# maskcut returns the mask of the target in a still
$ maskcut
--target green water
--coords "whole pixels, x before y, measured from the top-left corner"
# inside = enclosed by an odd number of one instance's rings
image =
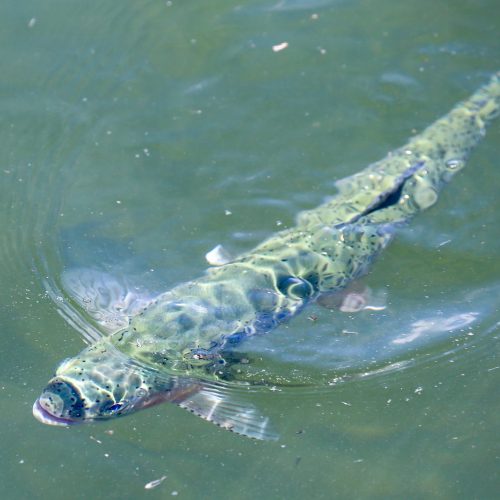
[[[377,160],[452,107],[500,68],[500,5],[497,0],[374,0],[146,1],[5,1],[0,4],[0,200],[1,452],[0,459],[2,498],[165,498],[175,494],[183,498],[496,498],[500,489],[499,401],[500,365],[500,297],[498,165],[500,122],[493,125],[467,167],[444,192],[437,205],[402,232],[365,280],[372,289],[387,293],[387,309],[350,315],[314,307],[269,336],[252,339],[242,347],[271,378],[296,373],[310,385],[300,388],[268,387],[248,394],[248,399],[270,417],[282,438],[276,443],[256,442],[228,433],[169,404],[105,424],[60,429],[43,426],[32,417],[31,405],[59,362],[84,348],[82,337],[63,318],[65,295],[59,284],[63,269],[88,267],[128,278],[154,293],[200,274],[206,266],[204,254],[220,242],[234,254],[249,249],[271,233],[293,223],[296,212],[313,207],[335,192],[333,182]],[[168,476],[156,489],[144,490],[146,482]],[[289,47],[274,53],[272,46],[285,42]]]

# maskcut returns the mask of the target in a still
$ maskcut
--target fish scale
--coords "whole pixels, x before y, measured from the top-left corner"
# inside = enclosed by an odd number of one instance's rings
[[[211,268],[200,278],[180,285],[154,299],[146,306],[128,292],[123,294],[130,306],[122,312],[129,317],[128,326],[118,328],[61,365],[34,407],[34,415],[44,423],[59,425],[116,417],[164,401],[171,401],[222,427],[257,439],[272,439],[276,437],[265,418],[248,403],[236,401],[227,385],[217,385],[217,380],[226,374],[228,365],[244,361],[230,351],[233,347],[252,335],[269,332],[301,311],[306,305],[324,294],[339,292],[367,271],[377,256],[391,241],[397,228],[436,202],[442,186],[463,168],[470,152],[484,135],[486,124],[498,115],[500,104],[500,84],[498,72],[490,82],[397,150],[359,172],[336,183],[338,194],[326,204],[298,214],[296,226],[275,234],[251,251],[221,266]],[[80,279],[80,289],[73,294],[80,298],[98,294],[89,280]],[[105,313],[94,309],[94,318],[106,317]],[[95,299],[86,302],[93,304],[107,303]]]

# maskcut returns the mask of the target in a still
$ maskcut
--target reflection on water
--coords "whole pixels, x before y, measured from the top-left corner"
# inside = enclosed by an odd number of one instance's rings
[[[467,313],[459,313],[446,318],[437,317],[419,320],[412,323],[409,333],[401,335],[392,340],[392,343],[397,344],[405,344],[413,342],[423,336],[428,338],[434,334],[445,333],[450,333],[469,325],[476,320],[478,313],[474,312]]]

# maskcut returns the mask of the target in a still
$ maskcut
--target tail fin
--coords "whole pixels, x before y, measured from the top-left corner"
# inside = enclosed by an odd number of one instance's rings
[[[500,113],[500,71],[491,78],[489,83],[480,88],[466,100],[460,103],[450,112],[425,129],[422,133],[413,138],[403,149],[425,156],[441,164],[435,166],[445,171],[457,172],[467,159],[469,153],[485,134],[485,127]]]
[[[464,167],[469,154],[485,134],[486,125],[500,114],[500,71],[491,78],[489,83],[480,88],[466,100],[462,102],[419,134],[410,139],[406,145],[390,153],[386,157],[351,176],[337,181],[338,194],[327,203],[315,209],[300,213],[297,221],[300,226],[327,225],[350,222],[365,216],[367,222],[382,223],[404,221],[433,205],[437,200],[440,189],[456,173]]]

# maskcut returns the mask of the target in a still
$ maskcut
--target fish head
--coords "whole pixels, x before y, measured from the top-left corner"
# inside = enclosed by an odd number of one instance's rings
[[[133,413],[138,410],[168,401],[186,409],[204,419],[213,422],[218,426],[249,437],[262,440],[276,440],[277,436],[268,424],[268,418],[260,414],[253,405],[238,401],[236,393],[234,399],[232,389],[224,384],[195,378],[191,376],[171,374],[140,363],[126,356],[112,345],[100,342],[84,350],[77,356],[62,362],[33,406],[33,414],[40,422],[55,426],[67,426],[88,422],[103,421]]]
[[[132,362],[112,346],[97,344],[86,349],[76,357],[67,359],[61,363],[33,407],[33,415],[44,424],[65,426],[80,423],[115,418],[174,398],[177,378],[161,374],[150,368],[138,365]]]

